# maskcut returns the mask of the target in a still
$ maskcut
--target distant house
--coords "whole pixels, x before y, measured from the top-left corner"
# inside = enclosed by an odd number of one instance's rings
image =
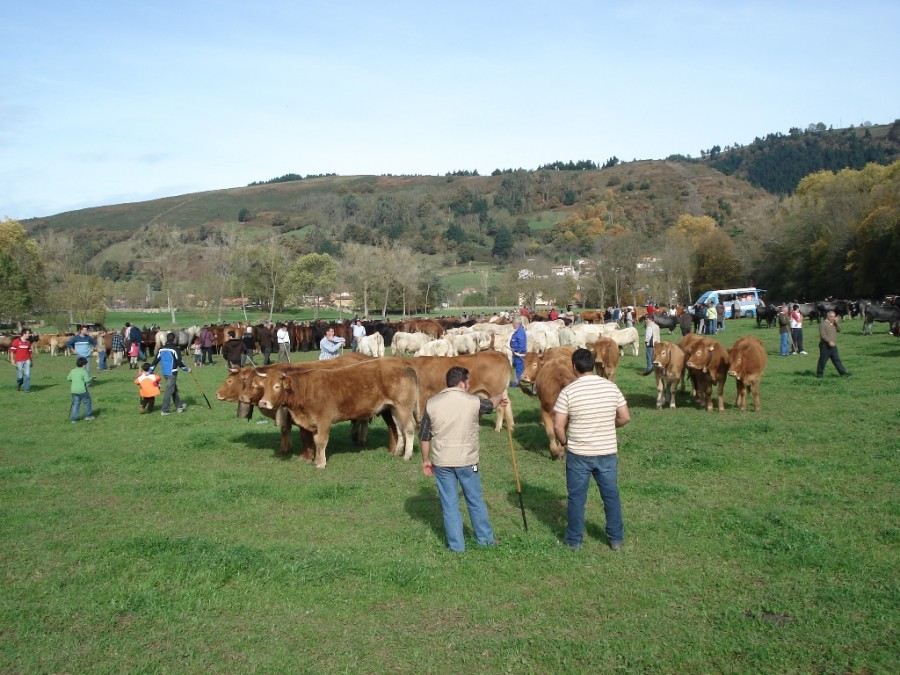
[[[578,273],[572,265],[558,264],[560,265],[554,265],[551,269],[552,273],[557,276],[569,276],[578,277]]]

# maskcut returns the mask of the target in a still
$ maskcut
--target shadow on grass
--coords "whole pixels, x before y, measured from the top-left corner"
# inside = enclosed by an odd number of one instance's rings
[[[404,509],[409,516],[423,523],[432,529],[438,539],[444,540],[443,517],[436,488],[433,484],[428,486],[420,486],[417,494],[406,499]],[[464,524],[464,535],[471,535],[468,524]]]
[[[558,491],[530,484],[522,480],[522,498],[527,518],[536,520],[542,523],[558,538],[562,538],[565,534],[566,520],[566,496],[564,487]],[[517,511],[521,510],[518,492],[514,489],[507,492],[507,502]]]
[[[545,487],[532,485],[522,481],[522,500],[527,519],[533,519],[545,525],[549,531],[561,541],[565,538],[567,524],[567,495],[564,483],[558,490],[549,489]],[[608,544],[608,538],[605,532],[605,522],[602,501],[598,490],[595,487],[589,490],[585,519],[585,539],[593,539]],[[517,511],[521,511],[519,496],[515,490],[510,490],[507,494],[507,502]]]
[[[269,423],[261,428],[256,427],[239,435],[235,440],[255,450],[271,450],[273,458],[286,461],[302,454],[303,446],[299,428],[293,425],[291,429],[291,453],[279,453],[280,429],[269,418],[261,417],[255,424],[264,421]],[[385,427],[369,427],[366,446],[355,445],[351,437],[349,422],[332,428],[326,448],[326,458],[338,454],[357,454],[366,450],[381,449],[386,451],[389,446],[389,432]]]

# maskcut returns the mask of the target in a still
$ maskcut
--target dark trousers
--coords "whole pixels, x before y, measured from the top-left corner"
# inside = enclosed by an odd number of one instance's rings
[[[141,397],[141,407],[144,413],[153,413],[155,406],[155,397]]]
[[[202,364],[213,364],[213,352],[214,348],[212,346],[208,347],[202,347]]]
[[[820,354],[816,373],[817,377],[823,377],[825,366],[830,359],[841,376],[847,372],[843,365],[836,345],[833,347],[824,341],[820,341],[819,346]]]
[[[175,407],[177,408],[181,406],[181,402],[178,391],[177,384],[177,371],[175,371],[169,376],[165,377],[166,383],[166,387],[163,394],[163,398],[161,407],[163,412],[169,412],[170,401],[174,402]]]
[[[271,354],[272,350],[271,346],[266,346],[261,348],[261,350],[264,356],[264,365],[271,365]]]

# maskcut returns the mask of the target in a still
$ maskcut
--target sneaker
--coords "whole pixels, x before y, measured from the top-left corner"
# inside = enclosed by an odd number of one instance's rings
[[[70,424],[71,423],[72,424],[76,424],[76,421],[75,420],[71,420]]]
[[[21,391],[22,387],[22,383],[21,382],[17,382],[17,391]]]
[[[846,372],[842,374],[841,377],[851,377],[852,375],[852,373],[848,372]]]
[[[807,355],[807,353],[804,349],[804,351],[800,351],[800,354],[803,355]]]
[[[622,549],[623,543],[624,542],[611,542],[609,545],[610,549],[614,552],[618,552]]]
[[[161,411],[160,414],[162,416],[167,416],[171,414],[170,412],[166,411]]]
[[[186,409],[186,405],[182,404],[183,405],[178,406],[176,410],[179,413],[183,413],[185,410]]]
[[[84,421],[93,421],[94,419],[94,417],[92,416],[88,416],[84,418]]]

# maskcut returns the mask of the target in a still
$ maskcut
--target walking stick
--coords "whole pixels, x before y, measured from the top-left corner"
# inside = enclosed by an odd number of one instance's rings
[[[203,396],[210,410],[211,409],[211,405],[209,400],[202,387],[199,381],[193,371],[194,370],[190,370],[189,372],[193,380]]]
[[[507,422],[507,428],[510,452],[515,478],[521,513],[522,514],[524,529],[527,533],[528,528],[520,480],[512,437],[511,428]]]

